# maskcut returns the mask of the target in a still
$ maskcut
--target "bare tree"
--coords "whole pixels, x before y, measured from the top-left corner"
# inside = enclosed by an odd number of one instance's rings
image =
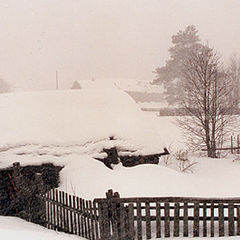
[[[181,104],[187,116],[177,120],[181,128],[183,128],[189,137],[191,146],[196,147],[201,147],[205,146],[209,157],[216,158],[216,149],[223,141],[225,135],[232,120],[232,106],[229,102],[229,95],[230,91],[229,80],[221,65],[220,60],[218,56],[213,49],[206,46],[199,46],[192,50],[185,62],[181,73],[184,80],[183,83],[184,94],[181,98]]]
[[[229,67],[228,68],[228,76],[231,82],[231,87],[230,100],[235,107],[238,107],[238,105],[240,102],[240,57],[236,56],[238,55],[233,55],[231,58]]]

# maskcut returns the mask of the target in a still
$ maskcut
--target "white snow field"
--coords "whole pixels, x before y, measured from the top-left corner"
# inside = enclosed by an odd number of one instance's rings
[[[0,215],[0,233],[1,239],[14,240],[69,240],[82,240],[86,239],[78,236],[67,234],[50,230],[47,229],[38,225],[27,222],[18,218],[12,217],[1,217]],[[239,237],[231,237],[229,238],[225,237],[221,237],[221,240],[232,239],[236,239]],[[205,238],[203,239],[210,240],[216,240],[220,238]],[[188,238],[187,239],[191,240],[195,239],[197,238]],[[178,238],[176,239],[186,239],[186,238],[180,238],[182,237]],[[169,238],[167,239],[171,239],[173,238]],[[151,239],[154,240],[154,238]]]
[[[160,196],[240,197],[240,192],[238,188],[240,181],[239,175],[240,165],[238,161],[233,162],[233,157],[218,159],[192,156],[191,160],[196,162],[193,173],[184,173],[177,171],[172,165],[165,167],[162,159],[159,165],[142,165],[130,168],[126,168],[119,164],[115,166],[113,170],[109,169],[102,163],[93,158],[106,156],[102,151],[104,147],[117,146],[122,152],[131,150],[135,154],[146,154],[162,152],[164,147],[171,147],[174,151],[185,148],[184,137],[174,122],[174,117],[157,117],[153,114],[144,113],[127,94],[118,89],[91,89],[12,93],[0,95],[0,123],[1,127],[0,142],[0,168],[11,166],[13,162],[19,162],[23,165],[51,162],[57,165],[61,165],[65,167],[60,173],[60,189],[86,199],[92,199],[105,196],[105,192],[109,189],[119,192],[121,197]],[[34,238],[39,239],[75,239],[75,237],[53,232],[18,219],[0,217],[0,237],[5,234],[7,239],[16,239],[18,235],[22,239]],[[114,136],[114,140],[109,140],[109,136]]]
[[[0,235],[1,239],[12,240],[65,240],[77,240],[86,239],[80,237],[63,233],[52,231],[38,225],[27,222],[18,218],[12,217],[1,217],[0,215]]]

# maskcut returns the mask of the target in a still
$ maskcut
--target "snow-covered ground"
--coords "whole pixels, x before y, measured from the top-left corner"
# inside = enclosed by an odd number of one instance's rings
[[[12,240],[66,240],[77,240],[86,239],[80,237],[63,233],[56,232],[45,228],[38,225],[27,222],[18,218],[12,217],[4,217],[0,216],[0,235],[1,239]]]
[[[1,239],[14,240],[68,240],[81,240],[86,239],[81,237],[58,232],[51,230],[49,230],[38,225],[27,222],[18,218],[12,217],[0,217],[0,233]],[[232,239],[236,239],[239,237],[231,237],[229,238],[225,237],[221,237],[222,240],[228,239],[228,240]],[[215,240],[219,238],[205,238],[203,239],[210,240]],[[190,240],[196,239],[197,238],[186,238]],[[176,238],[179,239],[187,239],[185,238]],[[169,238],[167,239],[171,239],[173,238]],[[154,240],[154,238],[151,239]]]
[[[11,166],[13,162],[19,161],[22,165],[31,164],[39,164],[45,162],[52,162],[57,165],[66,166],[60,173],[61,180],[60,189],[86,199],[92,199],[105,196],[105,192],[109,189],[119,192],[122,197],[145,196],[180,196],[221,197],[240,197],[240,193],[237,187],[240,183],[239,175],[240,165],[238,161],[233,162],[233,157],[218,159],[211,159],[190,154],[190,160],[195,163],[192,173],[183,173],[178,171],[176,162],[166,162],[162,157],[159,165],[142,165],[127,169],[119,164],[112,171],[93,158],[106,156],[102,151],[104,147],[116,146],[122,151],[130,150],[137,154],[142,154],[162,152],[164,146],[174,151],[186,148],[184,137],[179,129],[174,123],[174,117],[157,117],[156,114],[142,112],[132,99],[125,93],[116,89],[85,89],[79,90],[0,94],[0,123],[1,127],[0,142],[0,168]],[[7,239],[12,239],[16,236],[20,236],[24,239],[30,239],[33,233],[39,231],[39,239],[55,239],[55,235],[61,239],[75,238],[52,232],[28,223],[26,229],[24,224],[21,220],[10,218],[0,218],[1,235],[8,235],[8,229],[11,233]],[[109,140],[109,136],[114,136],[115,140]],[[52,234],[52,237],[47,237],[47,234]],[[10,228],[10,222],[14,222]]]

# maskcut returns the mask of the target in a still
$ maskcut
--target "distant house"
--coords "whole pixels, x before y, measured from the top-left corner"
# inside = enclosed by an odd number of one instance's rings
[[[81,89],[82,88],[78,81],[74,81],[72,86],[71,89]]]

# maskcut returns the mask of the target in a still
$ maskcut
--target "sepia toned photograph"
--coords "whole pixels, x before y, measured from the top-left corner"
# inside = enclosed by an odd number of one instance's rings
[[[0,238],[10,240],[111,240],[178,239],[210,239],[235,240],[240,239],[240,134],[240,0],[0,0]]]

